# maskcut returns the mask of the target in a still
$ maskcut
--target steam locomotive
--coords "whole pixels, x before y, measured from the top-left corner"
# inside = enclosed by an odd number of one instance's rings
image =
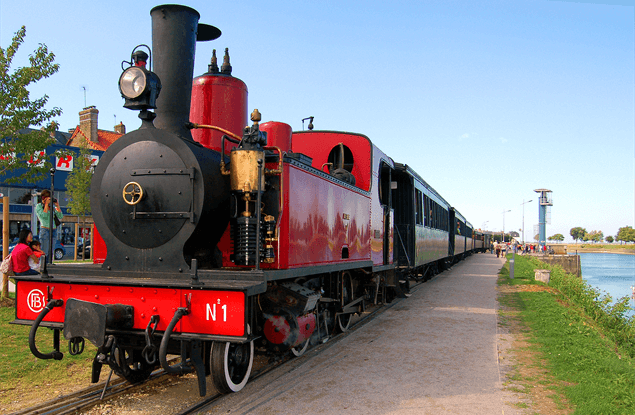
[[[490,242],[410,167],[393,161],[362,134],[312,130],[295,132],[283,122],[261,122],[261,114],[254,109],[248,126],[246,83],[233,76],[227,49],[220,69],[214,52],[208,72],[193,79],[195,43],[219,38],[221,31],[199,22],[200,13],[186,6],[164,5],[151,9],[153,48],[136,47],[118,83],[127,108],[139,111],[142,126],[118,139],[103,156],[93,175],[90,198],[93,217],[107,253],[103,263],[86,266],[48,265],[39,276],[17,276],[16,324],[31,325],[29,345],[35,357],[61,360],[60,332],[68,342],[70,354],[82,353],[86,339],[98,348],[92,367],[92,382],[98,382],[103,364],[131,382],[142,382],[160,365],[169,373],[197,372],[200,396],[205,395],[207,374],[220,392],[241,391],[250,376],[255,352],[302,355],[311,342],[323,341],[336,331],[346,331],[353,316],[372,304],[385,303],[408,290],[409,280],[425,280],[473,252],[484,251]],[[53,351],[46,353],[37,349],[35,340],[39,326],[54,329]],[[167,355],[181,355],[180,363],[170,364]]]

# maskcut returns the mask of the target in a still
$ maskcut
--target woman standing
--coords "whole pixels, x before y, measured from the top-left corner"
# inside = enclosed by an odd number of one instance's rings
[[[29,245],[33,240],[32,232],[28,229],[24,229],[20,231],[18,244],[16,245],[11,254],[12,267],[16,276],[25,275],[38,275],[40,273],[30,268],[29,260],[38,261],[37,257]]]
[[[43,252],[47,255],[51,254],[51,260],[53,251],[52,249],[49,253],[50,234],[51,230],[49,228],[51,223],[51,219],[49,211],[51,195],[50,190],[46,189],[41,192],[41,203],[38,203],[36,207],[36,213],[40,223],[40,230],[39,237]],[[59,204],[56,199],[53,199],[53,204],[55,215],[60,221],[63,217]],[[56,226],[53,220],[53,247],[55,247],[55,228]]]

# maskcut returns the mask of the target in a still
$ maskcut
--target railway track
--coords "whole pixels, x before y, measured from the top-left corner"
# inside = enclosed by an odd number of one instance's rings
[[[75,414],[100,402],[119,396],[128,391],[144,384],[133,385],[122,379],[110,380],[106,388],[106,382],[101,382],[70,394],[61,396],[26,409],[11,413],[10,415],[58,415]],[[168,375],[161,369],[154,372],[150,377],[147,382],[159,379]]]

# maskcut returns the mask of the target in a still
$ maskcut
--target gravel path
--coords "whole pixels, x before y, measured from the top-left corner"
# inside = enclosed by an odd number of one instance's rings
[[[490,254],[474,255],[419,287],[408,299],[400,302],[366,325],[325,350],[307,353],[292,367],[274,371],[247,385],[243,391],[228,397],[209,413],[298,414],[302,413],[339,414],[526,414],[513,404],[521,401],[512,393],[503,389],[505,367],[499,364],[498,354],[510,340],[497,329],[496,278],[505,261]]]

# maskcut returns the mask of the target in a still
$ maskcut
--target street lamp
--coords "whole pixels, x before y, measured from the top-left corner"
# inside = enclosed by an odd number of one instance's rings
[[[505,213],[510,212],[512,211],[510,210],[505,210],[502,212],[503,216],[503,220],[502,237],[502,241],[504,244],[504,236],[505,218]]]
[[[523,208],[523,212],[522,235],[522,240],[523,244],[525,243],[524,238],[524,205],[533,201],[534,200],[530,200],[526,202],[525,202],[523,198],[523,203],[521,205]]]
[[[485,230],[485,227],[488,222],[489,224],[489,221],[485,221],[484,223],[483,221],[482,230]]]

